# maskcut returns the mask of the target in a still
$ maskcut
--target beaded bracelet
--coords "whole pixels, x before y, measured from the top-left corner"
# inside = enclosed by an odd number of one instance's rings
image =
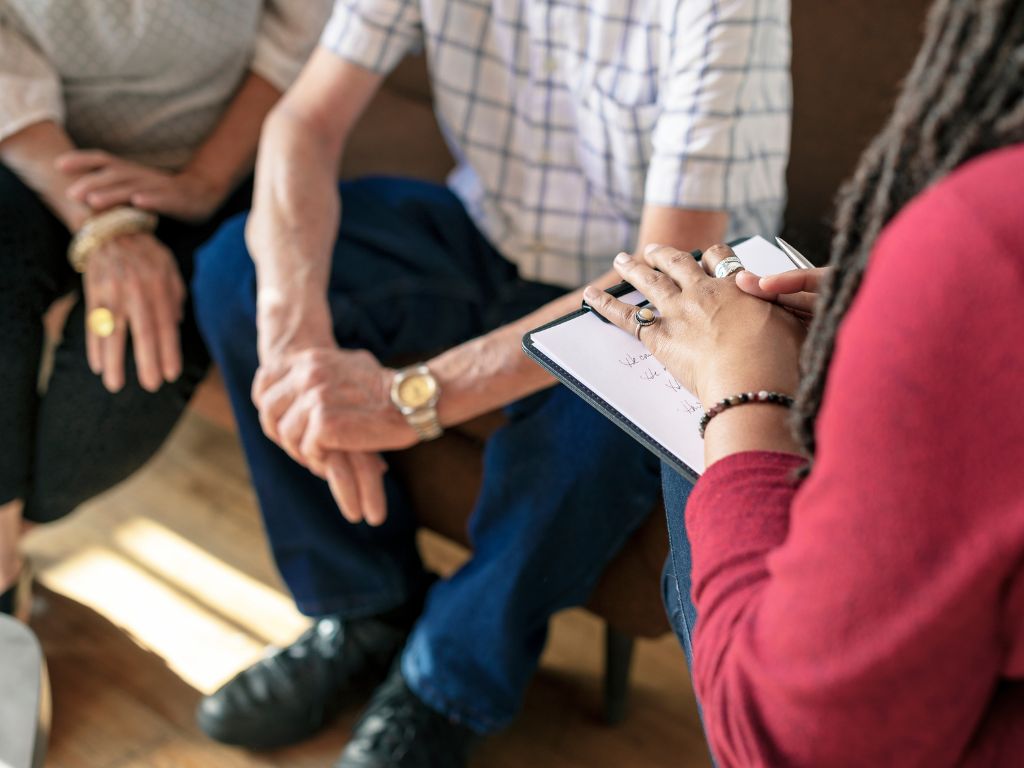
[[[81,273],[85,271],[89,257],[96,249],[113,239],[124,235],[140,233],[153,233],[157,225],[157,217],[150,213],[129,207],[117,207],[91,217],[73,238],[68,249],[68,261],[77,272]]]
[[[758,392],[747,392],[722,399],[703,414],[699,424],[699,435],[703,439],[707,425],[715,417],[724,411],[736,406],[749,403],[754,404],[759,403],[779,405],[790,409],[796,402],[793,397],[778,392],[762,390]]]

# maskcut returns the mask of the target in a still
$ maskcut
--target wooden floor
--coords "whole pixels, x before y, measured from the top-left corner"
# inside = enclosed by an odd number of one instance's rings
[[[244,466],[233,434],[189,414],[162,453],[136,477],[63,522],[34,532],[27,543],[41,582],[33,623],[48,656],[54,696],[54,727],[48,765],[57,768],[197,767],[213,768],[330,766],[345,742],[356,712],[351,712],[314,740],[294,748],[264,755],[221,747],[206,740],[192,722],[197,700],[259,657],[267,644],[285,644],[306,626],[287,598],[269,560]],[[539,675],[528,695],[525,710],[513,727],[488,741],[477,752],[473,766],[492,768],[688,767],[709,765],[681,653],[673,637],[641,643],[635,663],[631,713],[624,724],[610,728],[600,721],[601,626],[584,611],[570,611],[556,618]],[[435,537],[423,537],[425,559],[435,568],[450,572],[466,555]]]

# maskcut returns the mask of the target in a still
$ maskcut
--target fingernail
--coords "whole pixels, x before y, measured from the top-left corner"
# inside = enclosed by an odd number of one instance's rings
[[[599,296],[599,291],[594,287],[589,285],[585,287],[583,294],[584,298],[588,301],[592,301],[596,300]]]
[[[649,255],[658,249],[662,247],[660,244],[655,243],[651,243],[644,247],[644,254]]]
[[[621,264],[625,264],[630,263],[631,259],[630,255],[624,252],[620,252],[614,259],[615,263]]]

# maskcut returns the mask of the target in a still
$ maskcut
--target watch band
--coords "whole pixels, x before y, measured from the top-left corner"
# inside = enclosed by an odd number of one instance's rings
[[[438,419],[436,408],[431,407],[422,409],[406,415],[407,421],[416,432],[421,442],[432,440],[440,437],[443,433],[443,429]]]

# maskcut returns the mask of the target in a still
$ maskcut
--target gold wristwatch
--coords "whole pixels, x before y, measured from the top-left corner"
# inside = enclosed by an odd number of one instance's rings
[[[392,401],[416,432],[422,442],[440,437],[443,431],[438,419],[436,405],[440,396],[440,386],[426,365],[420,364],[398,370],[392,382],[390,396]]]

